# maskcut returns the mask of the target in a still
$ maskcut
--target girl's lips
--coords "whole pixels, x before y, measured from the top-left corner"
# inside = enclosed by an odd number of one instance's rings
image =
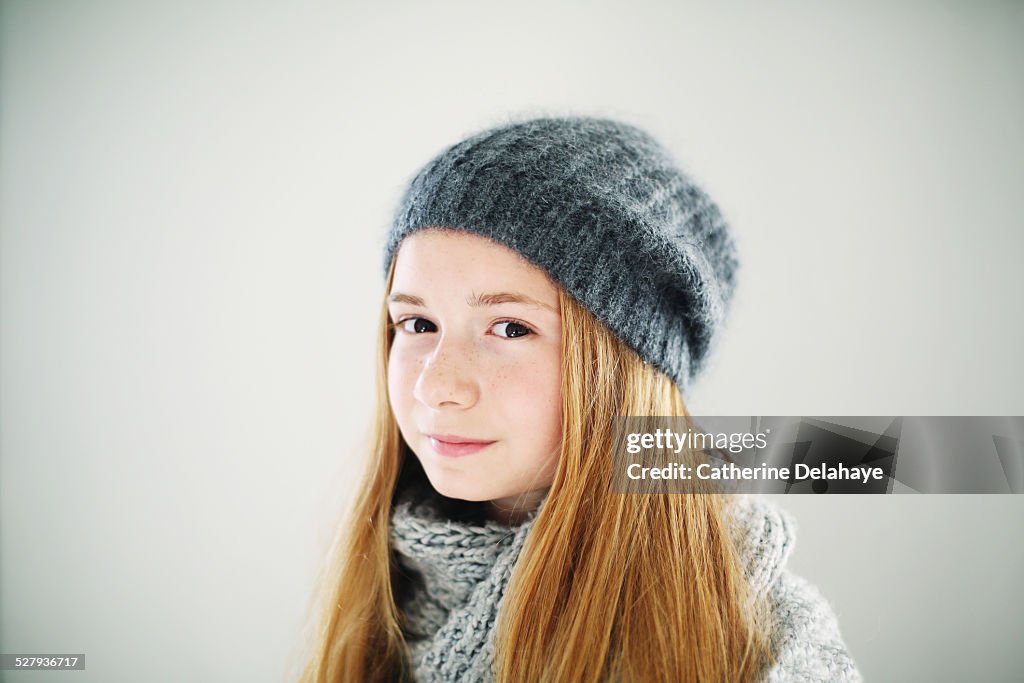
[[[473,454],[496,442],[492,441],[480,441],[468,440],[461,437],[446,435],[427,435],[429,441],[434,450],[441,455],[451,457],[458,457]],[[453,439],[451,442],[443,439]]]

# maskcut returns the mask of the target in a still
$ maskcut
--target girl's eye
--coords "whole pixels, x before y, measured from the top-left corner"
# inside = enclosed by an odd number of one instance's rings
[[[423,318],[409,318],[401,320],[393,325],[408,333],[413,334],[419,334],[431,331],[434,326],[431,322]]]
[[[531,334],[532,330],[524,324],[513,321],[502,321],[495,324],[494,328],[499,330],[499,335],[508,338],[518,338]]]

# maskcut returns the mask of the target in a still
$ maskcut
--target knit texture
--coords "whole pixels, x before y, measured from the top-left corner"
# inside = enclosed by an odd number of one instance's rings
[[[399,596],[415,677],[417,682],[490,682],[494,680],[494,632],[498,610],[511,572],[539,510],[515,528],[492,521],[469,522],[452,520],[440,511],[436,494],[424,486],[408,488],[397,500],[392,516],[391,539],[401,577]],[[846,647],[830,605],[814,586],[789,572],[784,565],[795,543],[795,525],[790,515],[760,497],[735,496],[735,504],[729,508],[731,523],[739,527],[737,537],[747,576],[756,592],[767,595],[775,618],[772,645],[778,663],[766,674],[765,681],[862,681],[861,677]]]
[[[685,390],[707,363],[714,338],[723,325],[735,286],[738,261],[734,240],[718,206],[678,167],[667,150],[641,129],[616,121],[587,117],[537,118],[485,130],[448,148],[423,167],[412,180],[398,205],[385,248],[385,274],[402,239],[420,228],[441,227],[474,232],[512,248],[544,271],[648,362],[663,371]]]

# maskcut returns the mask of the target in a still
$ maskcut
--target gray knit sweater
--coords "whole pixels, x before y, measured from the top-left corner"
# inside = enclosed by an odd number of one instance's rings
[[[496,617],[511,571],[537,513],[515,528],[492,521],[458,521],[441,511],[436,494],[420,485],[407,490],[398,498],[392,519],[391,538],[401,576],[399,602],[408,623],[407,632],[416,682],[493,682],[494,645],[493,636]],[[790,515],[768,501],[758,497],[736,496],[731,519],[740,526],[741,547],[749,578],[757,591],[767,592],[776,620],[772,641],[777,663],[767,674],[765,681],[861,681],[860,675],[844,644],[832,608],[814,586],[791,573],[784,565],[795,541],[795,525]]]

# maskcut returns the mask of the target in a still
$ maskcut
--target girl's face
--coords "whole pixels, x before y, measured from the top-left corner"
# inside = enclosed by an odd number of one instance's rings
[[[557,289],[544,272],[510,249],[475,234],[433,229],[419,231],[404,239],[398,252],[388,304],[395,335],[389,358],[388,381],[389,401],[404,439],[420,461],[433,487],[443,496],[470,501],[491,501],[495,516],[508,518],[537,506],[553,479],[561,440],[561,324]]]

